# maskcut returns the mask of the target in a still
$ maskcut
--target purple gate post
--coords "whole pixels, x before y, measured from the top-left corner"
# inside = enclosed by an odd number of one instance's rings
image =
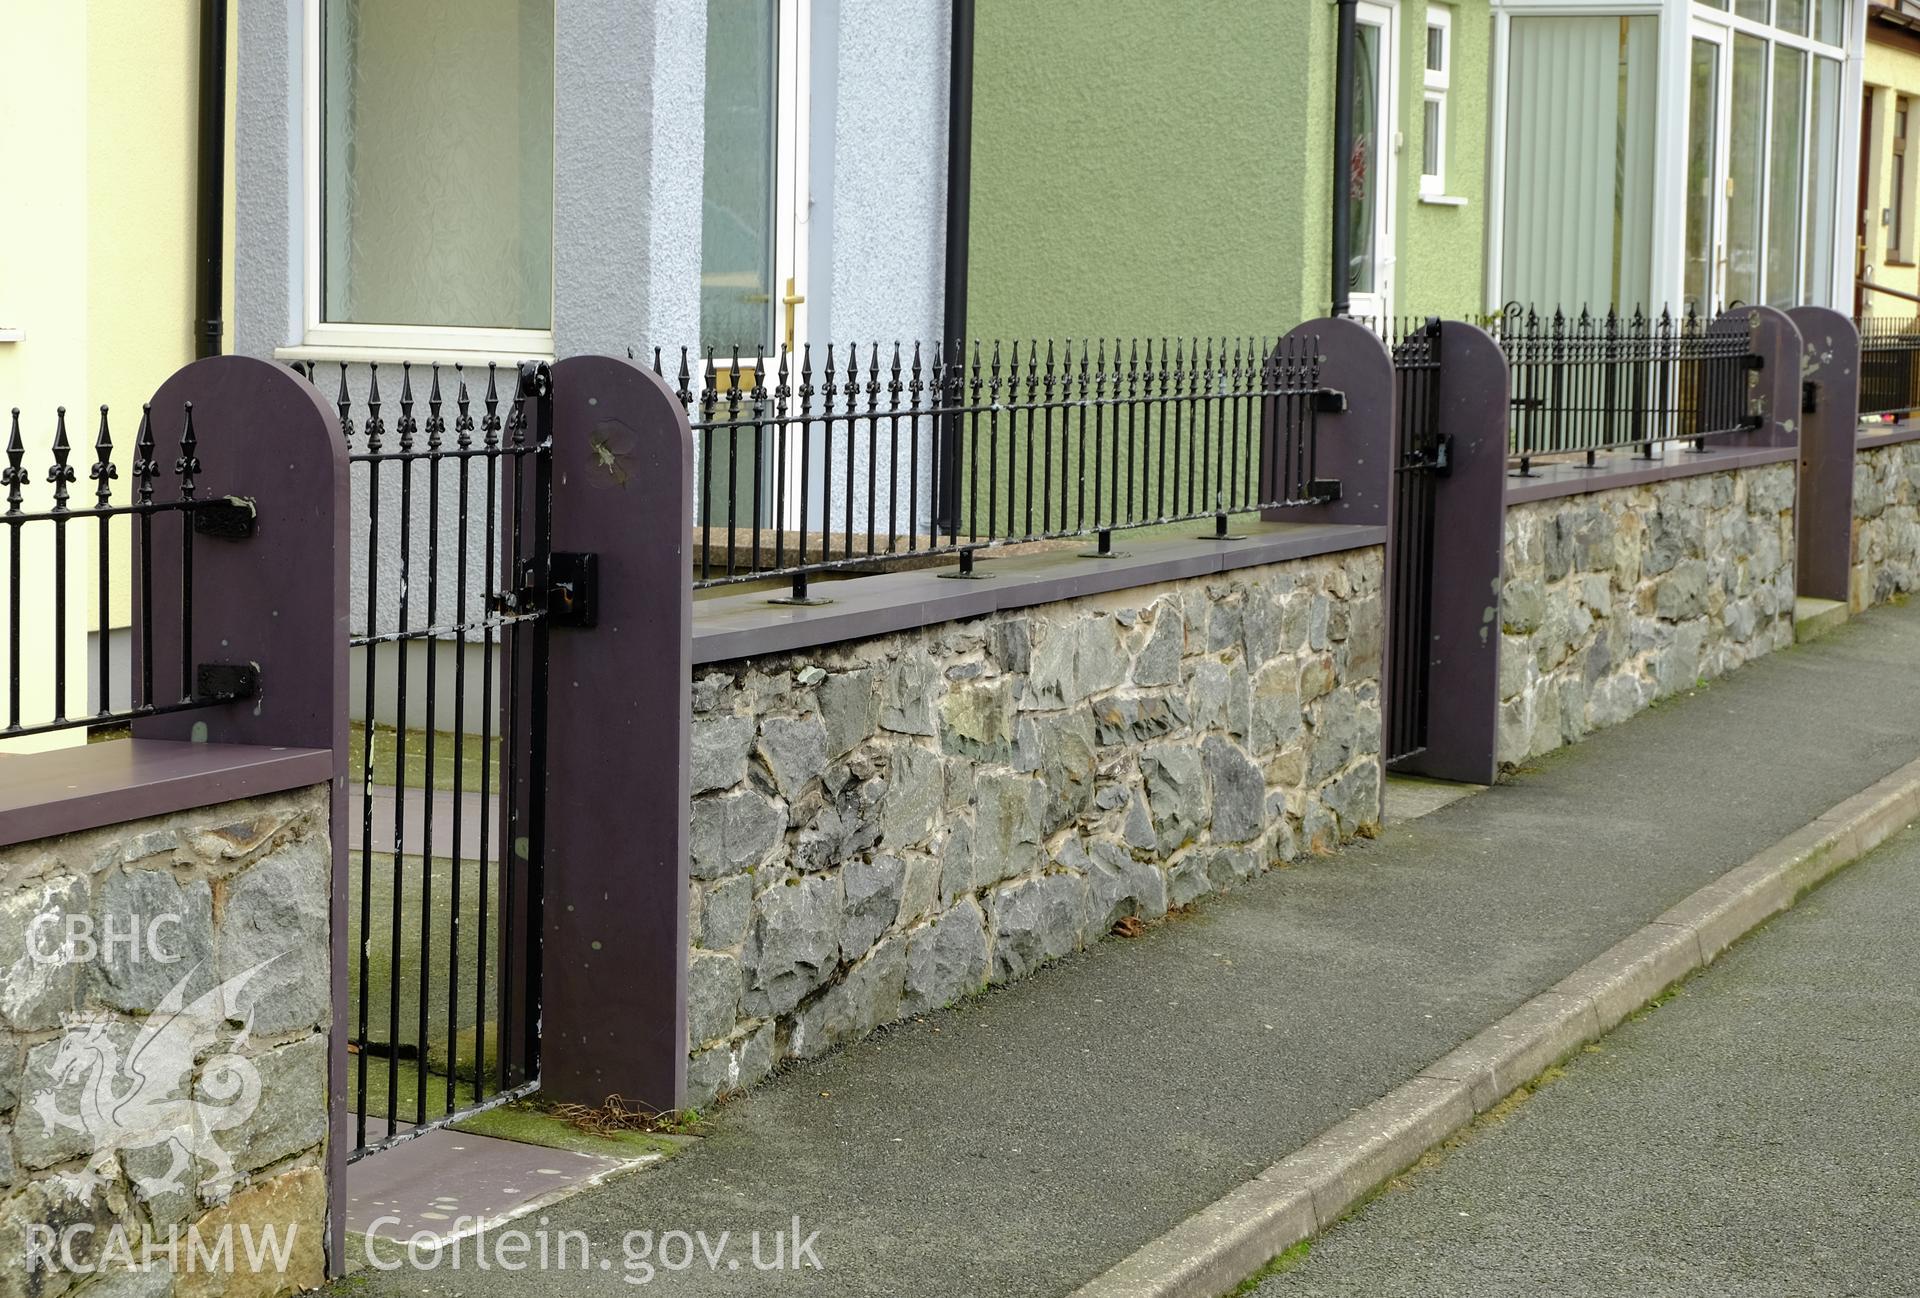
[[[1716,318],[1709,327],[1712,332],[1741,331],[1749,335],[1751,353],[1760,358],[1761,369],[1749,375],[1749,394],[1762,420],[1752,431],[1714,440],[1730,447],[1793,447],[1798,441],[1801,399],[1801,337],[1793,321],[1780,309],[1764,307],[1733,307]]]
[[[1482,329],[1457,320],[1441,323],[1438,387],[1438,430],[1449,464],[1436,482],[1430,562],[1432,566],[1426,747],[1394,768],[1443,780],[1490,784],[1496,775],[1500,598],[1503,569],[1509,387],[1509,370],[1498,344]]]
[[[1289,332],[1284,339],[1318,338],[1321,387],[1341,393],[1344,399],[1341,410],[1323,409],[1317,418],[1313,477],[1340,481],[1340,499],[1324,504],[1268,510],[1262,516],[1269,521],[1380,526],[1389,524],[1393,471],[1396,455],[1396,387],[1391,356],[1383,342],[1372,331],[1350,319],[1333,317],[1307,321]],[[1271,462],[1278,454],[1271,441],[1279,429],[1270,411],[1263,420],[1263,462]]]
[[[1857,328],[1846,316],[1829,308],[1805,306],[1787,312],[1800,332],[1804,348],[1799,481],[1796,503],[1796,578],[1798,595],[1847,603],[1849,597],[1855,456],[1861,346]]]
[[[660,377],[626,360],[582,355],[553,366],[553,548],[556,572],[588,573],[586,627],[556,621],[550,636],[541,1071],[541,1092],[550,1099],[597,1104],[614,1094],[661,1111],[682,1106],[686,1079],[686,996],[691,657],[692,433],[681,405]],[[574,565],[574,555],[595,555],[589,566]]]
[[[220,356],[191,362],[163,383],[150,402],[154,448],[160,476],[191,458],[198,500],[230,498],[250,503],[252,536],[232,537],[217,525],[193,536],[191,652],[183,652],[179,602],[156,597],[150,640],[134,619],[134,662],[153,662],[157,691],[183,664],[257,668],[259,681],[253,696],[234,703],[138,720],[131,727],[134,738],[328,750],[332,752],[331,840],[333,857],[330,940],[333,1014],[329,1049],[327,1172],[329,1214],[328,1267],[336,1276],[345,1270],[345,1211],[347,974],[346,765],[348,713],[349,487],[347,454],[335,414],[308,382],[285,367],[242,356]],[[180,589],[184,517],[156,518],[150,576],[155,592]],[[190,402],[197,449],[180,444]]]

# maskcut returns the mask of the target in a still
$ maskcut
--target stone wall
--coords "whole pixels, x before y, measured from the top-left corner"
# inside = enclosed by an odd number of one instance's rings
[[[324,1280],[327,1027],[330,1019],[328,795],[322,786],[0,849],[0,1298],[52,1298],[68,1291],[159,1298],[204,1294],[270,1294],[319,1285]],[[245,1248],[271,1226],[286,1247],[284,1268],[267,1253],[256,1271]],[[48,1230],[71,1245],[67,1260],[44,1249]],[[195,1231],[214,1269],[187,1261]],[[222,1266],[220,1239],[231,1240],[232,1262]],[[116,1275],[147,1260],[155,1269]]]
[[[757,1081],[782,1059],[814,1055],[903,1016],[942,1006],[990,983],[1008,983],[1100,937],[1127,916],[1148,920],[1265,869],[1378,827],[1382,551],[1372,548],[987,616],[775,658],[701,667],[694,678],[690,1019],[692,1103]]]
[[[1849,591],[1851,609],[1858,611],[1920,587],[1920,440],[1859,451],[1856,457],[1854,479],[1854,514]]]
[[[1506,516],[1506,571],[1501,604],[1499,760],[1507,765],[1546,753],[1793,641],[1795,466],[1785,463],[1513,505]]]

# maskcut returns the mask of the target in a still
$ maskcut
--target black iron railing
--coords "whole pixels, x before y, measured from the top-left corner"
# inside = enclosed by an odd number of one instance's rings
[[[967,348],[852,346],[759,358],[681,354],[668,379],[693,422],[696,462],[694,582],[700,587],[786,576],[795,600],[806,600],[808,575],[955,552],[969,573],[973,551],[995,545],[1093,535],[1105,555],[1116,530],[1211,517],[1220,536],[1233,513],[1327,500],[1338,488],[1316,478],[1317,339],[1237,339],[994,343]]]
[[[349,739],[353,808],[349,825],[351,945],[348,1104],[354,1116],[350,1161],[536,1090],[539,959],[546,627],[545,576],[549,559],[551,442],[547,366],[530,362],[470,380],[464,368],[425,366],[425,402],[416,400],[413,365],[401,364],[397,401],[388,401],[394,366],[340,367],[334,402],[348,450],[354,533],[354,624],[348,641],[359,693]]]
[[[1386,331],[1393,360],[1398,402],[1397,458],[1395,463],[1394,526],[1389,561],[1390,635],[1386,674],[1388,761],[1414,756],[1426,747],[1430,660],[1436,477],[1448,467],[1448,448],[1440,433],[1441,331],[1437,317],[1419,321],[1403,321]]]
[[[1860,333],[1861,355],[1859,410],[1861,416],[1891,416],[1902,420],[1920,407],[1920,318],[1862,317],[1857,323]]]
[[[1749,395],[1749,374],[1760,365],[1747,331],[1730,321],[1704,322],[1691,312],[1678,320],[1664,310],[1659,316],[1581,313],[1576,317],[1515,306],[1488,322],[1509,362],[1511,378],[1510,454],[1525,474],[1536,457],[1582,452],[1590,466],[1600,450],[1631,448],[1650,458],[1665,441],[1690,441],[1699,449],[1709,438],[1748,431],[1761,426]]]
[[[178,432],[165,430],[171,455],[159,450],[152,407],[143,407],[132,463],[132,501],[113,504],[113,483],[118,479],[107,407],[102,406],[88,476],[93,485],[91,506],[72,502],[80,466],[73,464],[64,406],[58,409],[45,482],[52,486],[49,508],[26,509],[28,471],[18,408],[13,409],[0,484],[6,487],[6,511],[0,518],[8,539],[6,623],[8,694],[2,740],[69,729],[115,727],[133,720],[249,698],[257,688],[257,673],[249,666],[198,662],[193,647],[195,537],[244,538],[253,535],[253,508],[247,500],[199,497],[196,476],[202,471],[191,403],[179,412]],[[85,673],[70,673],[76,631],[68,615],[81,609],[71,588],[77,577],[71,543],[88,541],[95,548],[92,598],[96,601],[95,700],[87,702]],[[131,533],[133,614],[139,631],[137,663],[114,662],[113,537],[122,519]],[[51,599],[33,593],[33,613],[50,616],[44,630],[29,638],[23,612],[25,566],[30,559],[51,573]],[[51,705],[31,709],[51,714],[31,720],[21,690],[28,661],[51,663]],[[157,600],[169,624],[178,618],[180,655],[177,665],[156,663],[153,647]],[[161,546],[178,553],[178,586],[156,592],[152,575]],[[113,707],[114,686],[124,675],[130,678],[128,706]],[[173,479],[172,499],[157,498],[159,479]],[[81,703],[75,708],[73,675],[80,675]]]

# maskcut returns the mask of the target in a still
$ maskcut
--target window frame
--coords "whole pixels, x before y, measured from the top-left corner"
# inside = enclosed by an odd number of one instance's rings
[[[1447,194],[1446,182],[1448,154],[1447,141],[1449,122],[1448,103],[1453,55],[1451,6],[1430,2],[1426,8],[1425,25],[1426,38],[1421,45],[1423,75],[1422,128],[1419,182],[1419,196],[1424,199],[1443,197]],[[1434,104],[1437,140],[1433,142],[1437,169],[1430,175],[1425,166],[1428,141],[1426,129],[1426,107]],[[1428,48],[1435,30],[1441,34],[1441,68],[1437,71],[1427,66]]]
[[[302,226],[303,292],[301,345],[276,349],[276,356],[283,359],[362,360],[378,361],[396,358],[459,361],[550,359],[554,356],[551,278],[549,284],[549,327],[542,330],[494,327],[336,322],[323,319],[322,273],[324,180],[321,140],[323,73],[321,66],[322,0],[303,0],[302,101]]]
[[[1913,169],[1910,163],[1910,145],[1913,126],[1913,98],[1895,91],[1889,126],[1889,202],[1886,261],[1892,264],[1911,264],[1913,260],[1913,213],[1909,195]]]

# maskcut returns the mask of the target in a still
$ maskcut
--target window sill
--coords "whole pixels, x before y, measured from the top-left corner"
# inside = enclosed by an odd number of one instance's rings
[[[550,361],[556,359],[552,350],[508,351],[395,346],[391,347],[373,347],[323,343],[277,347],[273,353],[274,359],[289,362],[398,364],[402,362],[477,365],[496,364],[512,367],[525,360]]]
[[[1893,257],[1886,257],[1881,264],[1890,267],[1909,269],[1915,268],[1916,263],[1910,260]]]
[[[1466,197],[1440,194],[1434,195],[1421,194],[1418,199],[1421,204],[1445,207],[1466,207],[1469,201]]]
[[[0,327],[0,344],[22,342],[24,335],[24,329],[19,327]]]

